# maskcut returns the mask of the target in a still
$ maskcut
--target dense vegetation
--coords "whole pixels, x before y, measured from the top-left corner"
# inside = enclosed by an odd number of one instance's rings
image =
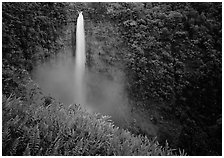
[[[30,98],[24,102],[22,99],[11,95],[9,98],[3,97],[3,130],[2,137],[3,145],[2,147],[3,155],[17,155],[30,156],[28,155],[45,156],[49,155],[52,156],[67,156],[86,155],[90,156],[101,155],[149,155],[174,155],[174,151],[168,147],[168,143],[163,149],[156,140],[150,140],[146,137],[140,136],[135,136],[129,132],[114,126],[109,120],[107,116],[91,115],[79,106],[73,105],[66,107],[49,97],[43,96],[35,84],[30,81],[25,87],[32,88],[23,92]],[[185,153],[178,152],[182,155]]]
[[[66,21],[66,4],[62,3],[3,3],[2,6],[2,44],[2,66],[3,72],[2,76],[3,86],[3,93],[9,96],[13,92],[13,88],[17,86],[16,79],[14,79],[18,76],[11,77],[14,75],[14,72],[24,69],[28,70],[30,72],[35,64],[35,63],[45,59],[50,56],[54,55],[55,49],[59,49],[59,43],[55,43],[61,33],[63,25]],[[23,71],[19,72],[23,74]]]
[[[189,154],[196,155],[221,155],[221,133],[222,85],[222,69],[221,65],[222,57],[222,12],[222,3],[99,3],[93,5],[94,11],[91,10],[91,16],[97,17],[97,20],[104,19],[109,19],[115,23],[119,28],[125,45],[129,48],[129,53],[123,54],[123,59],[126,64],[126,70],[129,82],[127,86],[130,97],[137,101],[142,101],[141,106],[146,109],[150,109],[151,103],[155,102],[163,104],[165,103],[166,107],[160,110],[172,114],[183,126],[182,132],[177,144],[181,147],[185,148]]]
[[[128,78],[127,88],[129,92],[130,98],[139,103],[138,105],[145,109],[150,109],[155,102],[161,109],[160,111],[165,114],[167,120],[172,119],[179,120],[183,128],[180,136],[178,140],[174,140],[178,147],[182,147],[187,150],[190,155],[221,155],[221,126],[222,88],[222,71],[221,66],[222,54],[221,50],[222,46],[222,24],[221,22],[222,16],[221,12],[222,8],[222,3],[89,3],[77,5],[76,8],[84,10],[87,19],[94,19],[96,23],[103,23],[110,22],[119,28],[123,42],[127,50],[120,59],[124,63],[126,63],[126,74]]]
[[[3,155],[90,155],[173,155],[176,153],[166,145],[162,148],[156,140],[151,140],[141,135],[137,136],[115,126],[108,119],[108,117],[95,114],[91,115],[76,105],[64,106],[49,96],[44,95],[37,85],[32,80],[29,73],[36,64],[57,53],[61,43],[57,40],[63,37],[63,31],[68,20],[67,3],[3,3],[3,74],[3,91],[2,110],[3,118],[2,122],[3,128],[2,133]],[[184,153],[176,151],[180,154]]]
[[[135,99],[164,101],[170,107],[170,111],[179,119],[183,125],[182,135],[179,141],[179,145],[187,150],[189,154],[195,155],[212,154],[221,154],[221,111],[222,103],[221,99],[222,95],[222,76],[221,63],[222,55],[221,44],[222,38],[221,9],[222,11],[221,3],[167,3],[157,4],[144,4],[135,6],[129,5],[125,5],[123,11],[117,15],[112,13],[112,17],[118,17],[123,29],[124,37],[131,49],[131,55],[127,56],[128,69],[132,79],[130,84],[131,94]]]
[[[75,3],[70,6],[66,3],[2,3],[2,42],[3,62],[2,69],[3,97],[3,155],[171,155],[175,153],[165,144],[164,148],[158,145],[158,142],[150,140],[146,137],[133,135],[127,131],[119,129],[107,121],[106,117],[91,115],[74,105],[67,108],[58,103],[52,98],[43,95],[30,78],[29,73],[36,62],[43,60],[55,54],[60,47],[58,39],[62,34],[68,21],[75,21],[67,15],[77,15],[77,10],[84,12],[85,19],[96,23],[110,23],[118,28],[121,35],[121,39],[128,53],[119,54],[119,58],[125,65],[125,71],[128,78],[127,89],[134,102],[141,102],[138,106],[144,109],[150,109],[152,104],[161,105],[161,111],[167,116],[166,120],[173,119],[180,121],[183,127],[179,139],[175,140],[176,148],[183,148],[191,155],[221,155],[222,131],[221,121],[222,97],[222,69],[221,64],[222,50],[222,3]]]

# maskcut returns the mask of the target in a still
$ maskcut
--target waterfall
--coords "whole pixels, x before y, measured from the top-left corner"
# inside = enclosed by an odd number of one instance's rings
[[[82,12],[80,12],[77,20],[76,35],[76,46],[75,65],[75,102],[78,104],[82,104],[83,106],[86,102],[85,85],[84,78],[85,80],[85,64],[86,60],[85,49],[85,38],[84,25],[84,21],[83,17]]]

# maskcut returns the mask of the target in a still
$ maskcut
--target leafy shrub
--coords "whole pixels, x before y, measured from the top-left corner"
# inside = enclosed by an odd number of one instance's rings
[[[41,156],[52,155],[58,156],[61,155],[172,155],[177,154],[185,155],[185,153],[179,152],[174,152],[174,150],[169,148],[168,144],[164,147],[160,146],[157,141],[149,139],[140,135],[139,136],[135,136],[128,131],[119,128],[113,125],[108,116],[103,116],[99,114],[90,114],[82,107],[75,105],[71,105],[67,108],[52,98],[49,103],[49,97],[44,96],[36,85],[31,81],[23,85],[26,96],[22,98],[15,95],[11,95],[8,98],[3,94],[2,113],[3,117],[2,124],[3,128],[2,133],[3,151],[3,155],[33,155]]]

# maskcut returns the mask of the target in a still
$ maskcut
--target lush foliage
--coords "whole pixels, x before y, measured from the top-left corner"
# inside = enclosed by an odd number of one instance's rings
[[[175,151],[169,147],[167,142],[164,147],[160,146],[156,140],[150,140],[146,137],[141,135],[134,135],[129,132],[114,126],[107,116],[102,116],[97,114],[91,115],[77,105],[73,105],[66,107],[49,96],[45,96],[35,83],[31,79],[29,73],[32,69],[34,62],[45,59],[52,54],[58,46],[58,40],[64,25],[67,21],[66,4],[62,3],[3,3],[3,82],[2,119],[2,147],[3,155],[11,155],[15,156],[22,155],[26,156],[59,155],[127,155],[185,155],[185,153],[180,151]]]
[[[63,25],[66,21],[66,17],[67,15],[65,9],[66,5],[63,3],[8,3],[4,2],[6,3],[2,3],[2,50],[3,58],[2,62],[3,74],[2,78],[3,80],[3,93],[8,96],[13,89],[18,83],[14,82],[16,81],[15,76],[13,78],[13,71],[21,71],[22,74],[24,69],[31,71],[36,61],[46,60],[47,57],[51,56],[56,53],[55,49],[59,47],[59,43],[56,41],[61,34]]]
[[[3,65],[9,64],[18,67],[24,67],[28,69],[32,66],[31,62],[41,57],[45,57],[50,54],[37,54],[37,47],[40,46],[45,49],[49,49],[52,48],[55,42],[61,31],[60,30],[66,20],[65,4],[61,3],[3,3],[2,10],[3,18],[2,22],[3,26],[2,34],[3,40]]]
[[[125,53],[118,56],[110,51],[105,44],[106,54],[110,54],[113,64],[115,58],[120,60],[125,66],[126,74],[128,78],[127,89],[134,102],[142,103],[144,109],[151,109],[151,103],[156,101],[158,105],[164,105],[160,111],[182,123],[182,131],[179,139],[175,140],[176,148],[183,148],[191,155],[221,155],[222,145],[221,137],[222,133],[221,113],[222,105],[222,72],[221,61],[222,55],[221,51],[222,31],[222,3],[75,3],[68,8],[67,3],[2,3],[2,44],[3,64],[2,68],[3,98],[3,155],[171,155],[175,153],[166,145],[163,149],[157,142],[142,136],[135,136],[127,131],[119,129],[109,122],[107,117],[90,115],[74,104],[67,109],[50,97],[44,96],[31,80],[26,70],[31,71],[34,63],[40,60],[44,60],[55,53],[58,46],[58,40],[65,24],[70,20],[74,22],[78,11],[82,10],[86,21],[90,21],[101,27],[105,25],[110,28],[101,31],[103,37],[103,31],[113,30],[113,26],[119,29],[120,41],[126,49]],[[110,42],[118,46],[115,39]]]
[[[56,101],[53,98],[44,96],[40,90],[30,78],[26,78],[23,85],[24,89],[22,94],[26,97],[20,97],[13,95],[7,98],[4,94],[3,97],[3,123],[2,121],[3,129],[2,134],[3,148],[3,155],[14,155],[35,156],[33,155],[42,156],[53,155],[57,156],[62,155],[66,156],[85,155],[121,155],[174,155],[175,151],[169,148],[167,143],[165,147],[161,147],[156,140],[150,140],[146,137],[140,136],[135,136],[129,132],[114,126],[107,116],[102,116],[97,114],[93,115],[90,114],[76,105],[71,105],[67,107]],[[185,155],[185,153],[177,150],[178,154]]]
[[[124,63],[126,63],[126,70],[128,78],[128,90],[131,98],[137,101],[148,102],[142,106],[147,109],[150,108],[150,102],[158,102],[166,105],[165,112],[175,116],[183,125],[183,130],[178,142],[179,146],[184,147],[191,155],[212,155],[221,154],[221,114],[222,100],[221,102],[222,92],[222,68],[221,64],[222,54],[221,50],[222,32],[222,3],[94,3],[87,6],[92,9],[87,10],[96,20],[96,22],[103,22],[110,20],[119,27],[124,43],[130,52],[123,54]]]

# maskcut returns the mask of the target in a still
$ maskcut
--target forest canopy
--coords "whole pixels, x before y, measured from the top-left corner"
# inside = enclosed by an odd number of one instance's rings
[[[89,3],[27,3],[13,3],[3,2],[2,8],[2,89],[4,101],[3,114],[3,130],[5,138],[3,144],[4,149],[15,146],[16,141],[18,145],[20,135],[14,131],[19,125],[17,121],[15,126],[6,123],[11,117],[16,118],[16,115],[11,114],[7,114],[10,108],[16,113],[21,111],[13,107],[5,107],[10,103],[14,103],[9,97],[15,96],[15,105],[20,106],[19,101],[21,99],[29,105],[32,101],[27,98],[29,96],[26,92],[28,88],[24,85],[30,81],[30,73],[37,63],[48,59],[55,55],[62,46],[58,39],[63,36],[63,33],[66,27],[77,18],[78,11],[82,10],[85,20],[93,22],[96,25],[109,23],[118,29],[121,42],[127,51],[117,57],[124,65],[125,74],[127,78],[126,88],[128,92],[128,96],[136,103],[141,102],[137,107],[145,109],[150,109],[152,104],[156,103],[160,109],[160,112],[166,114],[167,120],[172,119],[180,122],[182,129],[178,140],[172,140],[175,144],[174,148],[178,148],[185,149],[189,155],[222,155],[222,3],[188,3],[183,2],[169,3]],[[32,120],[29,126],[33,128],[31,131],[39,131],[36,120]],[[48,105],[53,101],[45,96],[44,105]],[[4,152],[4,155],[17,155],[10,150],[10,152]],[[23,149],[19,149],[17,154],[23,150],[28,149],[26,145]],[[31,151],[31,155],[37,154],[37,152]],[[27,112],[21,113],[25,116]],[[10,136],[10,132],[15,135]]]
[[[129,82],[130,94],[132,98],[139,100],[155,100],[161,102],[166,102],[166,106],[170,108],[170,112],[175,115],[183,125],[183,129],[179,144],[193,155],[212,152],[214,151],[221,154],[221,129],[222,93],[222,10],[222,3],[111,3],[107,13],[110,18],[115,20],[121,29],[126,44],[131,50],[129,54],[125,54],[125,59],[127,63],[127,72],[130,77]],[[190,138],[196,141],[194,144]]]

